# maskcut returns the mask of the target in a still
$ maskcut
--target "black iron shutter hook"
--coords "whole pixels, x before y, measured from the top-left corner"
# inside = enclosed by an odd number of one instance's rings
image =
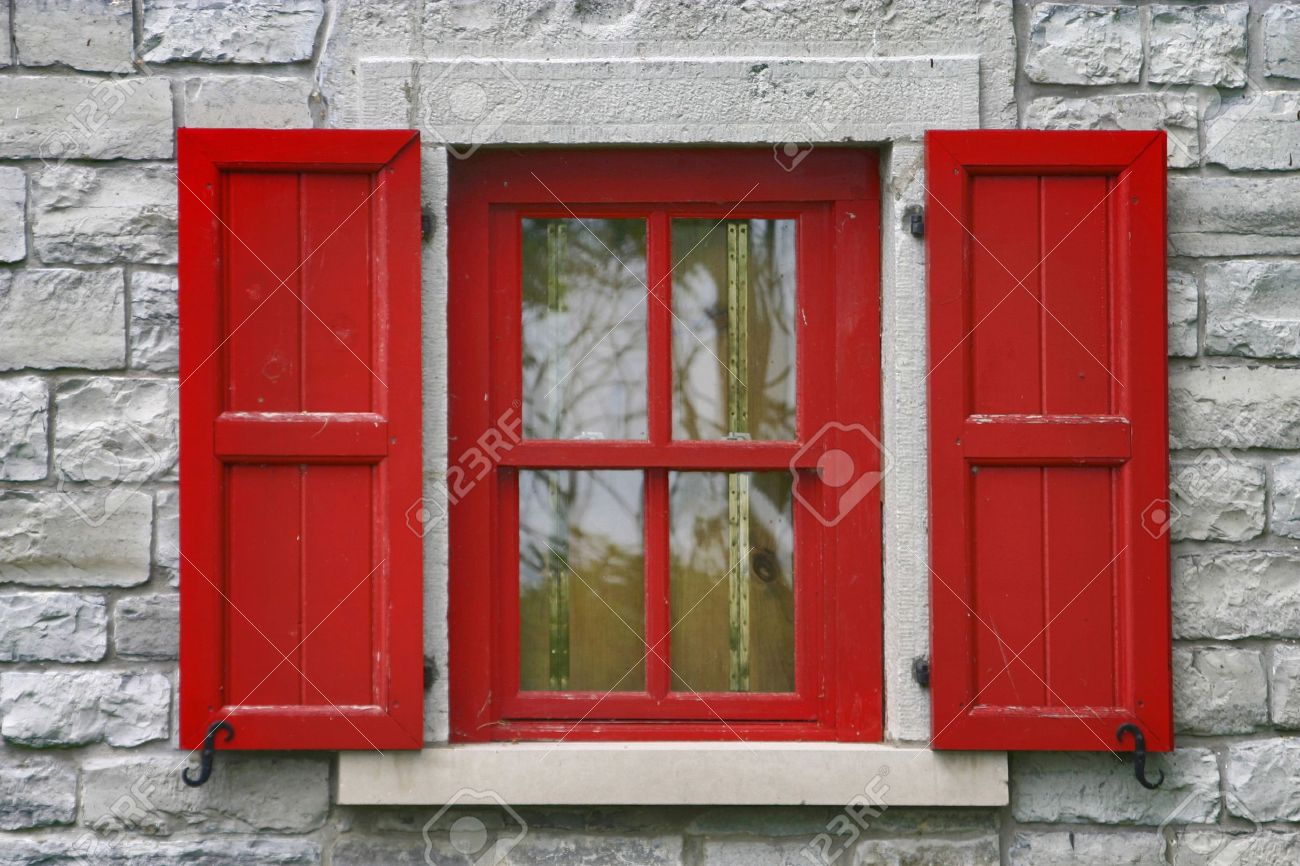
[[[202,745],[199,771],[196,777],[191,778],[188,767],[182,770],[182,779],[187,786],[196,787],[203,785],[210,778],[212,771],[212,765],[215,752],[215,738],[218,731],[225,731],[224,741],[228,742],[233,739],[235,733],[232,725],[224,720],[212,724],[209,728]]]
[[[1157,789],[1163,782],[1165,777],[1163,771],[1159,771],[1159,777],[1153,782],[1147,779],[1145,773],[1145,764],[1147,755],[1145,737],[1141,731],[1135,724],[1125,723],[1120,726],[1117,731],[1117,741],[1123,744],[1126,734],[1132,734],[1135,743],[1133,757],[1135,777],[1142,786],[1149,790]]]

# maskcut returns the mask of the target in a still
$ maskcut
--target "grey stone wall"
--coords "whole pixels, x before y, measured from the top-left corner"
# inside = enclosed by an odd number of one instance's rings
[[[1176,711],[1180,750],[1157,760],[1169,782],[1152,794],[1107,753],[1013,755],[1010,806],[1000,810],[887,809],[837,862],[859,864],[1270,864],[1300,861],[1300,565],[1300,2],[1126,5],[957,0],[759,0],[663,3],[632,0],[0,0],[0,863],[378,864],[470,861],[455,849],[461,818],[503,836],[527,826],[509,863],[808,864],[808,841],[842,821],[840,810],[819,808],[529,809],[512,814],[435,810],[333,806],[329,754],[227,754],[209,786],[194,792],[178,784],[185,755],[175,748],[177,363],[175,126],[358,126],[367,120],[360,61],[372,58],[769,56],[979,56],[981,125],[1059,128],[1166,128],[1170,134],[1170,334]]]

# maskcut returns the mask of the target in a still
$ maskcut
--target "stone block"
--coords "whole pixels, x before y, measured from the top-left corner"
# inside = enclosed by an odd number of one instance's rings
[[[32,481],[44,479],[48,473],[48,388],[44,380],[34,375],[0,379],[0,480],[13,481]]]
[[[63,380],[54,390],[57,415],[54,468],[59,478],[72,482],[94,482],[100,486],[137,487],[144,482],[174,475],[178,454],[178,382],[166,379],[93,377]]]
[[[320,0],[232,0],[214,3],[209,0],[144,0],[141,51],[144,60],[151,63],[186,61],[217,63],[280,63],[306,61],[312,57],[316,35],[324,16],[324,3]]]
[[[114,645],[117,655],[123,658],[165,660],[177,658],[179,633],[179,600],[176,593],[121,597],[114,608]]]
[[[36,490],[0,489],[0,584],[19,584],[38,587],[134,586],[149,580],[152,504],[148,494],[135,490],[110,487],[102,489]]]
[[[1175,719],[1178,731],[1201,735],[1240,734],[1249,733],[1268,723],[1267,692],[1262,655],[1256,650],[1220,647],[1175,647],[1173,657]]]
[[[1245,541],[1262,535],[1265,524],[1265,499],[1266,477],[1264,467],[1225,451],[1203,451],[1191,460],[1171,460],[1172,479],[1170,484],[1172,521],[1170,525],[1171,537],[1175,540]]]
[[[0,158],[35,158],[54,165],[68,159],[144,159],[173,157],[174,131],[171,85],[166,79],[141,76],[101,77],[79,76],[7,76],[0,79],[0,114],[6,121],[0,128]]]
[[[1117,760],[1111,753],[1029,752],[1011,754],[1012,813],[1021,822],[1051,822],[1159,825],[1175,814],[1179,823],[1212,823],[1219,815],[1219,772],[1214,754],[1210,749],[1184,748],[1172,753],[1152,755],[1148,761],[1148,776],[1154,776],[1162,769],[1167,777],[1162,787],[1150,792],[1135,783],[1131,765]]]
[[[30,661],[85,662],[101,660],[107,652],[108,634],[107,608],[103,597],[57,592],[22,592],[0,596],[0,662]]]
[[[118,269],[91,271],[56,268],[29,268],[0,274],[0,371],[30,368],[51,369],[69,367],[88,369],[122,369],[125,365],[126,341],[124,316],[125,284],[122,271]]]
[[[220,763],[208,783],[196,790],[183,785],[178,767],[184,755],[113,757],[87,760],[82,769],[82,822],[107,835],[118,831],[153,836],[166,836],[187,832],[206,834],[251,833],[306,833],[323,826],[329,807],[329,757],[321,754],[305,756],[227,753],[220,756]],[[184,764],[195,764],[196,757]]]
[[[179,345],[178,281],[175,274],[135,270],[130,279],[130,366],[134,369],[142,369],[157,372],[175,372],[178,368]]]
[[[1243,2],[1189,6],[1157,5],[1150,6],[1150,22],[1148,66],[1148,81],[1155,83],[1241,87],[1246,84],[1247,25],[1248,7]]]
[[[229,127],[290,128],[311,128],[313,123],[309,105],[312,83],[305,78],[275,78],[267,76],[231,76],[227,77],[197,77],[186,80],[184,91],[185,126],[206,128]]]
[[[1281,551],[1232,550],[1223,552],[1177,556],[1173,566],[1173,630],[1175,638],[1233,640],[1255,637],[1300,639],[1300,557]]]
[[[0,262],[16,262],[26,258],[26,204],[27,200],[26,179],[24,172],[18,168],[0,168]]]
[[[177,182],[172,166],[120,166],[97,168],[61,164],[34,175],[32,188],[33,244],[43,262],[84,264],[126,262],[153,264],[175,264],[177,260]]]
[[[1137,8],[1068,3],[1043,3],[1033,7],[1030,14],[1028,52],[1023,69],[1029,80],[1040,83],[1097,85],[1138,82],[1142,64],[1142,41],[1140,16]]]
[[[1206,324],[1206,354],[1231,355],[1261,358],[1300,358],[1300,262],[1273,260],[1246,260],[1208,263],[1205,268]]]
[[[0,733],[9,742],[33,747],[72,746],[100,742],[119,747],[129,747],[166,738],[169,730],[171,685],[167,677],[157,674],[127,674],[108,671],[73,671],[53,669],[41,672],[12,672],[0,674],[0,710],[3,714]]]
[[[127,71],[132,59],[134,33],[132,4],[123,0],[109,0],[105,2],[87,2],[83,0],[24,0],[16,5],[13,27],[19,64],[27,67],[60,64],[79,70],[98,71]]]

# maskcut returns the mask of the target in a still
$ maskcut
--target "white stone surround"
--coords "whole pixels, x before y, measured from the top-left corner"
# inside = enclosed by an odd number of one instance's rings
[[[354,805],[437,805],[452,801],[461,789],[491,790],[512,805],[844,805],[863,795],[879,794],[891,806],[1002,806],[1008,802],[1006,756],[996,752],[947,752],[873,744],[805,743],[581,743],[565,742],[470,745],[430,747],[417,754],[351,752],[340,755],[338,803]]]
[[[377,59],[360,63],[361,101],[368,126],[418,127],[424,137],[425,202],[440,229],[426,248],[424,320],[426,499],[439,500],[446,457],[445,435],[446,178],[447,166],[484,145],[619,145],[795,142],[815,159],[818,144],[856,144],[878,150],[882,183],[882,339],[883,437],[894,467],[883,480],[885,742],[923,744],[929,736],[929,695],[912,680],[912,659],[928,654],[927,446],[925,412],[925,286],[922,243],[902,228],[902,209],[923,202],[923,136],[925,129],[979,127],[979,65],[977,57],[713,58],[593,58],[549,62],[505,59],[439,60]],[[450,764],[463,784],[489,787],[504,782],[493,762],[514,747],[432,749],[421,755],[346,755],[340,763],[340,791],[364,791],[362,802],[438,801]],[[964,763],[926,754],[931,772],[911,780],[911,803],[1006,802],[1006,756]],[[446,524],[426,536],[426,651],[439,671],[446,671]],[[735,784],[716,784],[706,760],[672,761],[681,773],[682,792],[622,789],[632,802],[755,802],[734,773]],[[446,677],[436,682],[426,706],[426,736],[429,743],[447,743]],[[565,753],[593,774],[604,751]],[[518,786],[544,781],[554,768],[539,766],[536,778],[519,766]],[[475,124],[455,120],[457,107],[482,109]],[[742,757],[760,767],[773,758],[749,750]],[[861,774],[847,761],[839,763],[854,780]],[[620,791],[611,773],[607,789]]]

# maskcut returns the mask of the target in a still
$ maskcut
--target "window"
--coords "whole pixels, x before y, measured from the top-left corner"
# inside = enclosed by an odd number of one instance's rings
[[[906,460],[893,461],[880,443],[879,191],[874,152],[823,147],[791,173],[765,149],[485,151],[451,163],[448,218],[448,680],[451,742],[503,741],[447,760],[516,772],[515,740],[880,740],[882,731],[881,477],[891,469],[913,479],[929,457],[930,583],[932,745],[938,749],[1170,749],[1172,742],[1164,281],[1164,135],[1156,132],[932,132],[925,147],[929,363],[891,347],[890,385],[908,364],[929,391],[927,452],[897,436]],[[423,329],[432,357],[421,363],[421,317],[442,275],[421,273],[418,140],[414,132],[185,130],[180,134],[182,453],[181,744],[195,747],[223,721],[237,732],[222,748],[420,749],[422,716],[423,634],[441,640],[440,568],[424,568],[421,539],[430,528],[420,420],[438,419],[442,328]],[[915,695],[893,642],[894,711]],[[923,295],[898,267],[890,303]],[[771,742],[764,754],[798,764],[799,750]],[[887,228],[897,262],[916,240]],[[888,591],[906,581],[895,556]],[[604,760],[593,746],[572,760]],[[635,760],[658,760],[653,742]]]
[[[813,170],[789,173],[765,150],[642,150],[481,152],[452,166],[449,216],[450,644],[452,737],[459,741],[534,739],[879,739],[881,729],[880,649],[878,187],[874,154],[860,150],[826,151]]]

